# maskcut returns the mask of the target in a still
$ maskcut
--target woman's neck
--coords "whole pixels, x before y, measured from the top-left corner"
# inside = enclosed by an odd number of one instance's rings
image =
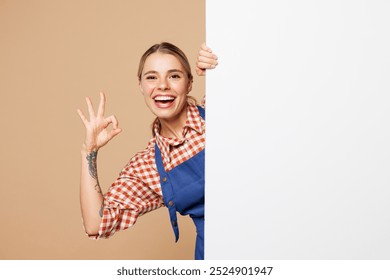
[[[177,118],[173,119],[160,119],[161,128],[160,131],[160,135],[161,135],[168,138],[175,138],[179,139],[183,138],[182,132],[186,122],[187,118],[187,107]]]

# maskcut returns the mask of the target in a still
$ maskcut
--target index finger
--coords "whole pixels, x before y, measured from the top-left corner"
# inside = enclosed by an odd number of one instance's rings
[[[207,46],[205,42],[201,44],[201,49],[208,52],[212,52],[212,50]]]
[[[99,116],[103,117],[105,112],[105,100],[106,102],[105,94],[102,92],[100,92],[100,101],[98,109],[98,116]]]
[[[211,52],[203,51],[205,50],[200,50],[199,53],[199,58],[203,57],[208,58],[214,59],[216,60],[219,58],[216,55]]]

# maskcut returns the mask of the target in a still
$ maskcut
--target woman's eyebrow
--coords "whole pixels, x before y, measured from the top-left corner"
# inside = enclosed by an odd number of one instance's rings
[[[142,75],[144,76],[150,74],[158,74],[158,71],[152,70],[146,72]],[[184,73],[182,70],[178,69],[171,69],[166,72],[168,73],[177,72]]]
[[[183,73],[183,71],[179,69],[172,69],[167,71],[169,72],[167,73],[178,72]]]
[[[144,73],[144,76],[150,74],[156,74],[159,72],[152,70],[150,71],[148,71]]]

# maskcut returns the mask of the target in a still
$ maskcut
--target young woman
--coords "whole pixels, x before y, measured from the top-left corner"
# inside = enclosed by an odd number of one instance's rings
[[[80,195],[82,216],[85,229],[88,235],[94,238],[107,238],[113,235],[116,231],[126,229],[134,224],[139,216],[165,205],[168,209],[169,216],[177,242],[179,235],[176,213],[190,215],[196,225],[197,235],[195,250],[195,259],[204,259],[204,156],[205,134],[205,112],[203,106],[196,106],[192,98],[188,96],[192,88],[193,78],[188,60],[183,52],[172,44],[164,42],[150,47],[141,58],[138,71],[139,86],[147,105],[156,118],[153,124],[153,135],[146,149],[136,154],[123,169],[118,178],[111,186],[108,192],[103,195],[99,184],[96,165],[98,150],[121,132],[115,116],[104,117],[106,99],[104,93],[100,93],[100,103],[96,114],[93,108],[90,99],[86,97],[89,119],[78,109],[78,113],[86,128],[86,138],[81,150],[82,158]],[[197,75],[205,75],[206,69],[213,69],[217,64],[217,58],[206,45],[202,43],[196,66]],[[111,124],[113,129],[107,130]]]

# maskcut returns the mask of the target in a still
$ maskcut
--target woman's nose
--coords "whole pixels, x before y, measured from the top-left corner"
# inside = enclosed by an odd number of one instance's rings
[[[169,86],[166,80],[165,79],[161,79],[159,85],[158,89],[163,91],[169,89]]]

